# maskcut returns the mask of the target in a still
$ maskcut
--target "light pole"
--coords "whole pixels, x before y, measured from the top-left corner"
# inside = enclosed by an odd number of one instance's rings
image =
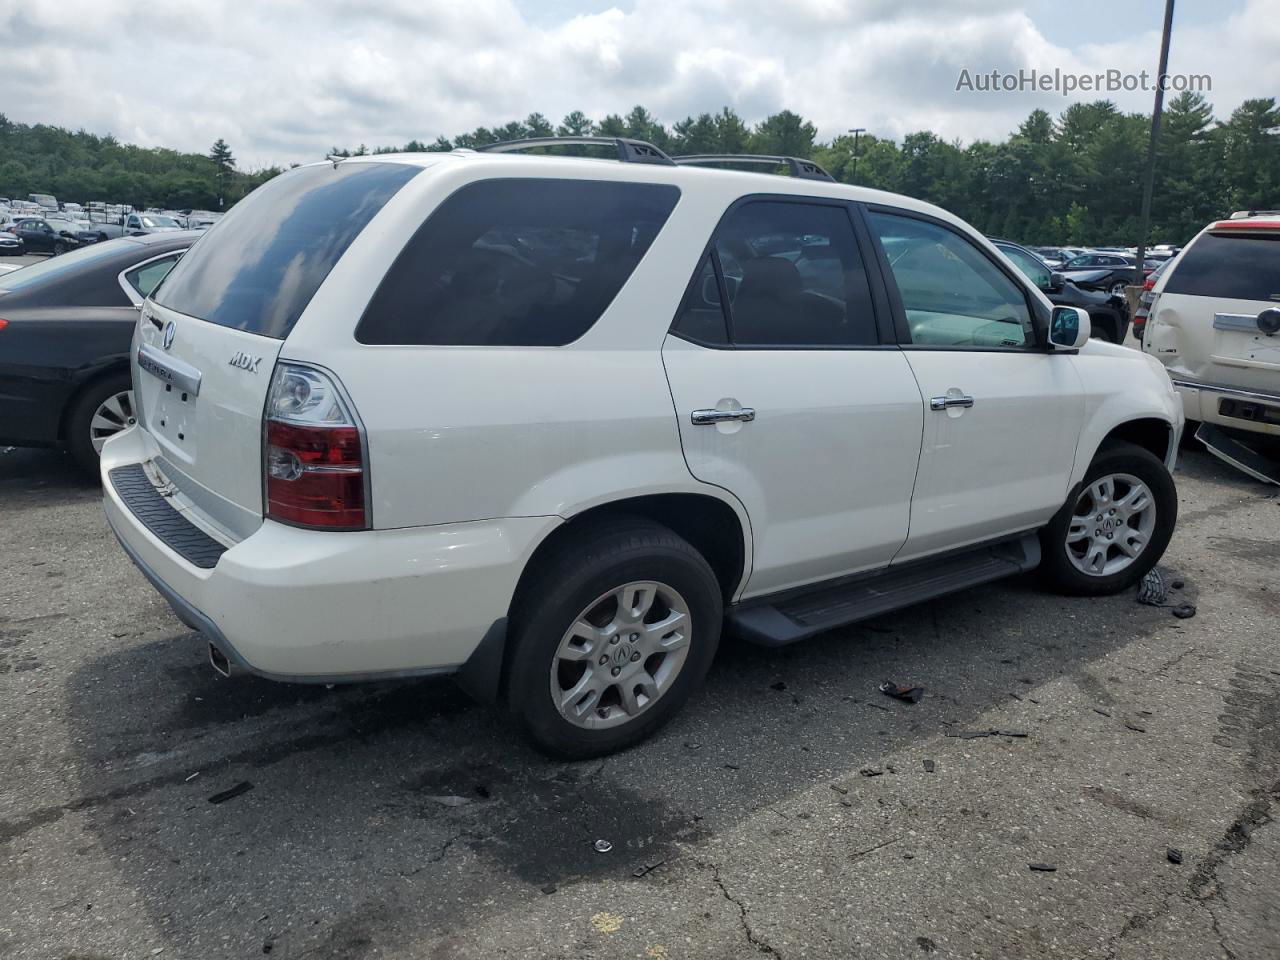
[[[1144,278],[1143,270],[1146,244],[1149,231],[1150,211],[1154,184],[1155,158],[1161,121],[1165,77],[1167,70],[1174,0],[1166,0],[1159,64],[1146,167],[1135,270],[1135,284],[1142,285]]]
[[[854,137],[854,142],[852,154],[852,170],[851,179],[856,182],[856,175],[858,156],[858,140],[860,133],[865,132],[866,128],[850,128],[847,132],[852,133]]]

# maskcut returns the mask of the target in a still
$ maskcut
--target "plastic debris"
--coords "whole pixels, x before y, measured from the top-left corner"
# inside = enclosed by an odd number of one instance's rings
[[[1136,732],[1145,733],[1147,728],[1134,720],[1127,718],[1124,721],[1124,726],[1128,729]]]
[[[599,839],[595,841],[594,846],[595,851],[599,853],[608,853],[613,849],[613,845],[610,841],[603,839]]]
[[[923,687],[915,686],[903,686],[887,680],[880,684],[878,688],[881,693],[898,700],[914,704],[919,702],[923,697],[925,691]]]
[[[1172,608],[1172,612],[1175,617],[1181,619],[1188,619],[1196,615],[1197,609],[1194,604],[1185,603],[1176,606]]]
[[[1179,849],[1170,847],[1167,850],[1167,858],[1170,863],[1177,865],[1183,864],[1183,854]]]
[[[1167,590],[1162,573],[1158,568],[1152,568],[1143,578],[1140,583],[1137,601],[1141,604],[1156,606],[1162,606],[1167,601]]]
[[[472,802],[471,798],[457,795],[435,795],[427,798],[445,807],[458,807],[466,805]]]
[[[1105,709],[1095,707],[1093,708],[1094,712],[1099,714],[1105,717],[1111,717],[1111,713]]]
[[[878,767],[864,767],[859,770],[860,775],[867,777],[875,777],[883,775],[885,771]]]
[[[922,762],[924,771],[928,773],[934,773],[936,768],[935,760],[929,759],[924,759]]]
[[[1029,864],[1029,870],[1037,872],[1056,872],[1057,868],[1056,865],[1046,863],[1034,862]]]
[[[239,796],[254,788],[251,782],[243,781],[228,789],[214,794],[208,797],[208,802],[215,804],[219,804]]]
[[[545,895],[554,894],[558,889],[556,884],[553,883],[549,883],[541,887],[541,892]]]
[[[633,871],[633,876],[637,878],[643,877],[665,863],[665,860],[659,860],[644,864]]]
[[[916,943],[923,952],[928,953],[933,953],[936,949],[936,945],[934,941],[927,937],[921,936],[916,938]]]

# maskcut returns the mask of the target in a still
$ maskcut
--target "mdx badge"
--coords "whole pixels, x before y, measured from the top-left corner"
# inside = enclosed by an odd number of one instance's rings
[[[176,333],[176,326],[174,321],[170,320],[166,324],[163,331],[162,345],[165,350],[169,350],[174,340]]]
[[[242,351],[238,351],[229,361],[230,365],[248,371],[255,374],[261,361],[261,356],[252,356],[247,354]]]

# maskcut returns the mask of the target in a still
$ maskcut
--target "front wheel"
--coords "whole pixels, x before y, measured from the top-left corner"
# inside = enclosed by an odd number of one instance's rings
[[[55,257],[63,254],[66,252],[66,247],[65,243],[61,241],[58,241],[53,244],[52,252]]]
[[[563,545],[522,589],[513,609],[513,649],[508,676],[508,697],[532,740],[543,751],[563,759],[584,759],[616,751],[646,738],[672,717],[701,683],[715,655],[723,613],[720,583],[704,558],[685,540],[663,526],[638,519],[617,521]]]
[[[1120,592],[1136,583],[1157,563],[1169,543],[1176,523],[1178,505],[1174,482],[1163,462],[1147,450],[1130,443],[1115,443],[1100,449],[1076,493],[1041,532],[1042,575],[1051,587],[1066,594],[1103,595]]]

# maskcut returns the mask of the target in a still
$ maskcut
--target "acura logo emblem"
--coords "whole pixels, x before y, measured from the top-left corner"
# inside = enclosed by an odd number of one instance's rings
[[[164,350],[169,350],[174,340],[176,333],[176,326],[174,321],[170,320],[166,324],[163,331],[163,337],[162,342]]]

